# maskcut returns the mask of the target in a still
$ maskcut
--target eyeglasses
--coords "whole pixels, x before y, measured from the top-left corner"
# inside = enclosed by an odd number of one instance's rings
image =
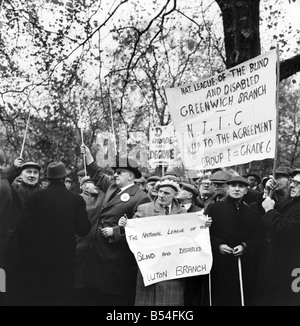
[[[291,181],[291,185],[292,183],[296,186],[299,186],[300,185],[300,181],[298,181],[294,179],[292,179]]]
[[[129,171],[121,169],[118,169],[114,172],[119,175],[120,175],[124,172],[128,172],[129,174]]]

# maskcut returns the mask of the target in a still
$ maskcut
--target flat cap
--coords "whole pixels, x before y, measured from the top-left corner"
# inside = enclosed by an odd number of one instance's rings
[[[222,183],[228,183],[226,182],[230,179],[230,175],[227,172],[223,171],[218,171],[214,173],[210,176],[210,178],[211,182]]]
[[[199,193],[198,189],[194,186],[188,183],[181,182],[180,185],[181,189],[183,189],[191,193],[192,193],[194,198],[198,197],[200,193]]]
[[[179,188],[178,183],[175,182],[171,180],[164,180],[162,181],[156,185],[156,188],[159,189],[163,187],[169,187],[173,188],[176,192],[179,192],[180,189]]]
[[[242,184],[247,187],[249,186],[249,183],[248,182],[244,177],[240,176],[232,176],[226,183],[230,185],[231,184],[238,183]]]
[[[41,166],[37,163],[30,161],[28,162],[26,162],[22,164],[21,169],[24,170],[25,168],[32,167],[38,169],[39,171],[41,170]]]
[[[255,178],[258,184],[262,183],[261,182],[261,179],[259,175],[255,173],[249,173],[246,175],[246,179],[247,178],[251,176]]]

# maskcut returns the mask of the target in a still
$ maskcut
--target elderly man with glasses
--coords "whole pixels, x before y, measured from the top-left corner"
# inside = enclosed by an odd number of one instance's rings
[[[92,180],[99,189],[105,193],[102,209],[99,213],[97,224],[95,230],[87,269],[89,274],[87,276],[89,284],[95,291],[91,300],[91,304],[106,306],[132,306],[134,303],[137,272],[137,265],[134,256],[130,250],[126,241],[126,237],[121,234],[118,222],[122,215],[132,218],[137,209],[138,205],[152,201],[149,197],[139,186],[134,183],[135,179],[140,179],[142,175],[138,168],[138,164],[130,158],[117,156],[115,165],[111,167],[115,172],[113,181],[104,174],[102,169],[96,164],[87,146],[81,145],[81,151],[86,157],[87,171]]]
[[[284,201],[277,203],[268,196],[262,203],[265,213],[262,217],[262,223],[267,232],[264,249],[263,250],[258,283],[256,299],[258,305],[281,306],[300,306],[300,294],[299,296],[300,287],[299,276],[297,281],[297,277],[300,272],[300,210],[300,170],[299,168],[292,171],[292,177],[289,191],[289,195]]]

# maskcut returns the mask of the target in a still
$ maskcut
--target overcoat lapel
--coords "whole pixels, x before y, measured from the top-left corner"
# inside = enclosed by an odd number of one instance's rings
[[[132,186],[126,189],[108,201],[108,200],[112,194],[116,189],[116,186],[113,186],[109,188],[106,194],[103,207],[104,208],[121,203],[125,203],[128,201],[122,201],[121,198],[123,194],[127,193],[130,197],[134,196],[137,191],[140,188],[136,185],[132,185]]]

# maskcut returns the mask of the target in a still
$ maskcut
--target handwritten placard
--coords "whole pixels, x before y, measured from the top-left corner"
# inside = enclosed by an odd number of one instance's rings
[[[185,168],[205,170],[247,163],[252,161],[275,157],[276,137],[276,90],[276,67],[277,57],[276,50],[274,50],[238,65],[215,76],[176,88],[166,88],[166,93],[168,105],[180,147]]]
[[[212,255],[210,241],[209,230],[205,226],[206,217],[200,213],[186,213],[184,214],[156,216],[132,219],[128,220],[126,228],[126,236],[128,244],[135,257],[143,278],[145,287],[152,284],[162,281],[199,275],[209,274],[212,264]]]
[[[151,127],[149,131],[149,163],[151,167],[155,167],[160,165],[163,166],[168,166],[173,165],[175,157],[174,148],[174,125],[167,125],[165,126],[161,126]]]

